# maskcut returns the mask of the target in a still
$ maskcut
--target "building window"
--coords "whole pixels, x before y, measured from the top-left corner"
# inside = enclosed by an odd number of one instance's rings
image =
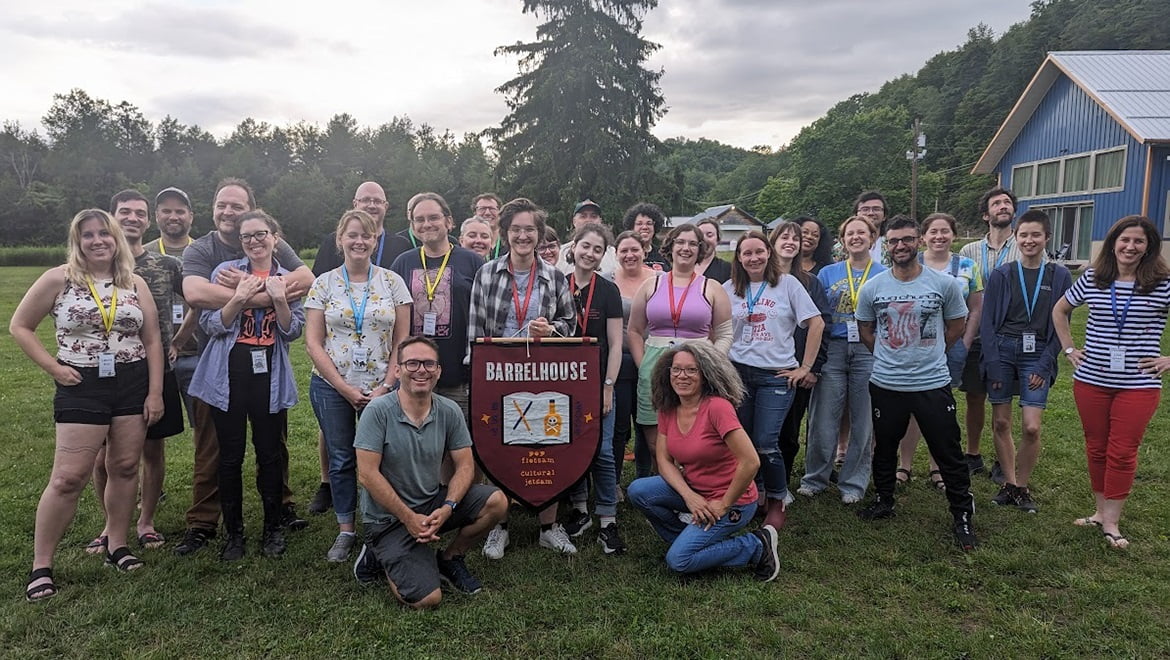
[[[1120,149],[1096,154],[1094,171],[1093,184],[1094,189],[1106,189],[1121,188],[1123,183],[1125,149]]]
[[[1062,191],[1066,193],[1087,191],[1089,187],[1089,176],[1090,156],[1086,155],[1081,157],[1069,158],[1064,161],[1063,184]]]
[[[1043,195],[1051,195],[1059,192],[1059,185],[1060,161],[1052,161],[1038,164],[1037,169],[1035,194],[1038,196]]]
[[[1039,197],[1119,190],[1123,187],[1126,155],[1126,146],[1095,152],[1088,152],[1045,161],[1035,161],[1014,166],[1011,170],[1011,190],[1021,199]]]
[[[1033,207],[1048,214],[1053,224],[1053,233],[1048,245],[1048,250],[1052,255],[1065,251],[1064,258],[1071,261],[1088,261],[1091,253],[1091,235],[1094,213],[1094,207],[1090,204],[1044,207]]]
[[[1028,197],[1032,196],[1032,190],[1034,166],[1029,165],[1012,168],[1012,190],[1015,195],[1020,198]]]

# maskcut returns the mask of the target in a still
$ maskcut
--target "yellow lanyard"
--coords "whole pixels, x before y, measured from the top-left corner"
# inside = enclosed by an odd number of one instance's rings
[[[420,258],[423,271],[424,287],[428,302],[433,302],[437,288],[441,280],[442,275],[448,262],[452,249],[449,243],[448,248],[438,269],[436,277],[432,285],[428,275],[428,271],[426,265],[426,255],[423,247],[420,247]]]
[[[92,279],[87,276],[87,282],[91,295],[97,306],[105,328],[107,336],[111,333],[116,313],[117,303],[117,291],[116,287],[112,287],[111,300],[108,309],[103,303],[101,297],[96,288]]]
[[[159,250],[162,255],[166,255],[165,246],[162,239],[160,237],[159,242]],[[192,238],[188,237],[187,246],[191,245],[193,242]]]
[[[847,278],[849,285],[852,307],[856,310],[858,295],[858,290],[863,286],[867,279],[873,264],[872,258],[868,263],[859,281],[855,286],[852,274],[852,267],[846,260]]]

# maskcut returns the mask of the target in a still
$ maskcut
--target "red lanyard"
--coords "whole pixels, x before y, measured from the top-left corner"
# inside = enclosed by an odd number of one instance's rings
[[[690,289],[696,277],[696,273],[692,272],[691,277],[680,298],[676,309],[674,294],[673,276],[668,274],[669,283],[668,290],[668,299],[671,317],[676,334],[680,323],[684,304]]]
[[[513,276],[513,299],[517,320],[517,326],[523,329],[525,318],[529,308],[534,282],[536,278],[537,265],[534,259],[529,276],[523,306],[521,304],[515,279],[515,273],[511,262],[509,260],[508,267],[509,271]]]
[[[583,316],[579,307],[578,309],[578,326],[582,337],[588,336],[586,332],[586,325],[588,321],[593,297],[595,289],[596,271],[591,276],[589,284],[589,291],[587,296]],[[578,290],[578,297],[579,299],[580,290]]]

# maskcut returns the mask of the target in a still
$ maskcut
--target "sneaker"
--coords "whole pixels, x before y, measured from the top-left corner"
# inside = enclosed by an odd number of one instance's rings
[[[896,515],[894,508],[895,502],[892,496],[884,496],[877,494],[869,505],[857,512],[858,517],[864,520],[874,520],[891,518]]]
[[[1017,490],[1015,506],[1019,509],[1027,513],[1034,514],[1038,513],[1038,508],[1030,493],[1030,490],[1026,487],[1018,487]]]
[[[308,511],[312,514],[318,515],[327,512],[332,506],[332,496],[330,483],[326,482],[321,482],[308,507]]]
[[[955,521],[953,531],[955,539],[960,549],[966,552],[970,552],[978,547],[978,542],[974,533],[971,521],[971,515],[967,512],[955,517]]]
[[[992,504],[999,506],[1015,506],[1017,503],[1017,489],[1014,484],[1004,483],[1000,488],[997,494],[991,499]]]
[[[465,594],[474,594],[482,591],[482,584],[467,568],[463,556],[454,556],[448,560],[443,559],[441,551],[436,551],[436,558],[441,581],[452,588]]]
[[[326,558],[328,562],[338,563],[346,561],[350,552],[356,541],[356,535],[353,533],[344,533],[339,533],[330,549],[328,550]]]
[[[598,535],[598,540],[601,545],[604,554],[614,554],[618,555],[626,553],[627,547],[620,535],[618,528],[617,523],[612,523],[601,528]]]
[[[677,518],[685,525],[689,525],[693,523],[693,515],[688,511],[681,511],[677,513]]]
[[[482,551],[485,557],[495,560],[499,560],[503,558],[505,550],[509,544],[509,534],[507,529],[501,526],[497,525],[487,535]]]
[[[577,538],[586,530],[591,527],[592,523],[591,517],[588,513],[573,509],[563,518],[560,524],[564,527],[566,533],[572,538]]]
[[[979,474],[985,471],[985,466],[981,454],[965,454],[965,458],[970,476],[973,475]]]
[[[990,479],[996,484],[1002,486],[1006,480],[1003,470],[998,460],[993,463],[992,468],[989,473]]]
[[[780,568],[777,546],[778,534],[776,530],[769,525],[765,525],[751,533],[759,538],[763,546],[761,556],[754,569],[754,577],[758,580],[765,582],[770,582],[778,576]]]
[[[811,498],[818,494],[820,491],[816,490],[811,487],[802,485],[796,490],[797,494],[802,496]]]
[[[188,528],[178,545],[174,547],[174,554],[178,556],[184,556],[192,554],[203,548],[214,535],[214,533],[200,528]]]
[[[269,530],[265,531],[261,541],[261,550],[263,555],[270,558],[279,557],[286,551],[287,545],[282,532],[279,528]]]
[[[375,584],[386,576],[373,552],[364,542],[358,556],[353,566],[353,574],[360,586],[367,586]]]
[[[220,559],[223,561],[236,561],[242,559],[245,555],[245,536],[240,532],[239,534],[227,534],[224,545],[220,553]]]
[[[305,528],[309,525],[307,521],[299,517],[293,504],[290,503],[283,506],[279,523],[282,528],[293,530],[300,530]]]
[[[853,494],[843,494],[841,500],[844,505],[852,505],[857,503],[861,501],[862,496]]]
[[[541,531],[539,538],[539,545],[559,552],[563,554],[576,554],[577,549],[570,539],[563,526],[559,524],[554,524],[547,530]]]
[[[795,499],[791,491],[786,491],[785,496],[783,500],[785,507],[791,506],[794,503]]]

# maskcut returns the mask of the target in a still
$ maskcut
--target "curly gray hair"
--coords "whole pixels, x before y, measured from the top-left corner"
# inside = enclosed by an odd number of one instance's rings
[[[675,354],[683,352],[689,353],[694,359],[699,370],[702,396],[714,396],[728,400],[733,406],[738,407],[745,394],[744,387],[738,373],[728,358],[707,341],[697,340],[684,343],[671,348],[664,352],[654,366],[651,378],[651,399],[654,410],[672,410],[680,406],[680,400],[670,381],[670,372]]]

